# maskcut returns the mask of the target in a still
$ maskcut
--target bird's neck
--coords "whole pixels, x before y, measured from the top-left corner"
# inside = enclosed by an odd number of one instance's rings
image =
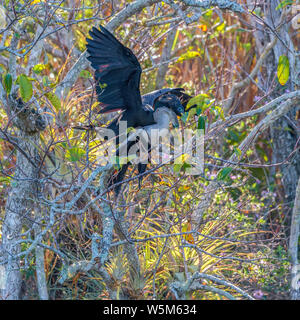
[[[160,107],[154,112],[153,117],[158,129],[168,129],[169,127],[170,122],[173,122],[176,117],[175,113],[173,111],[166,107]]]
[[[169,131],[169,126],[170,122],[175,123],[173,122],[177,121],[176,115],[173,111],[166,107],[161,107],[156,110],[155,110],[153,114],[153,118],[155,122],[154,124],[146,126],[143,128],[147,133],[150,137],[152,129],[160,131],[160,134],[166,135]]]

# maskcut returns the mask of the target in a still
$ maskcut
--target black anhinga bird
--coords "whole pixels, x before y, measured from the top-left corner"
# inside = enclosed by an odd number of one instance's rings
[[[168,88],[154,91],[142,97],[140,93],[140,81],[142,70],[139,62],[136,57],[130,49],[124,46],[106,29],[101,25],[99,30],[94,27],[90,32],[91,39],[87,37],[87,45],[88,59],[95,71],[94,77],[96,82],[96,90],[98,101],[102,103],[102,108],[99,113],[107,113],[115,111],[121,111],[121,113],[117,118],[113,120],[107,128],[113,130],[117,137],[119,134],[119,121],[127,121],[127,127],[140,128],[146,128],[148,132],[153,125],[159,128],[169,126],[170,121],[174,125],[178,125],[176,115],[180,116],[184,113],[188,100],[192,97],[182,92],[185,90],[181,88],[172,89]],[[122,181],[129,164],[124,164],[115,177],[111,181],[112,184]],[[144,173],[147,167],[143,164],[139,164],[138,169],[139,173]],[[115,188],[117,194],[120,189],[120,185]]]

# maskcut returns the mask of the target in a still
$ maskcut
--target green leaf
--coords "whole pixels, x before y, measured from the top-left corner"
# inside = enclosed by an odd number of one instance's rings
[[[59,111],[61,108],[61,102],[59,98],[52,92],[49,92],[45,94],[45,95],[51,103],[56,110],[57,111]]]
[[[186,60],[192,59],[196,57],[199,57],[200,55],[201,54],[197,51],[187,51],[187,52],[183,54],[179,57],[177,61],[180,62],[182,62]]]
[[[120,161],[120,157],[119,156],[115,156],[116,164],[115,162],[114,166],[117,170],[121,169],[122,164],[121,166]]]
[[[205,129],[205,117],[201,116],[200,116],[198,120],[198,129],[206,130]]]
[[[242,194],[241,190],[238,188],[231,188],[233,189],[229,189],[229,191],[231,195],[231,197],[235,200],[237,200]]]
[[[186,169],[193,167],[188,163],[184,162],[182,166],[182,168],[185,172]]]
[[[69,161],[74,162],[76,162],[80,160],[85,154],[85,150],[82,149],[78,147],[73,147],[69,149],[68,149],[66,153],[66,157]]]
[[[217,106],[214,107],[214,108],[217,112],[217,114],[222,118],[220,119],[225,120],[224,113],[223,109],[221,107]]]
[[[282,86],[286,84],[289,78],[290,69],[288,57],[284,55],[282,55],[279,57],[279,61],[277,71],[278,80],[279,82]]]
[[[8,185],[10,183],[11,179],[10,177],[1,177],[0,175],[0,183],[7,184]]]
[[[213,9],[209,9],[203,12],[203,13],[205,17],[211,18],[211,17],[213,13]]]
[[[219,173],[217,177],[218,182],[219,181],[223,180],[224,181],[233,169],[234,168],[227,167],[225,168],[223,168]]]
[[[87,70],[83,70],[79,73],[81,74],[79,75],[81,78],[88,79],[92,77],[91,73]]]
[[[174,164],[173,167],[174,172],[180,172],[182,165],[183,164]]]
[[[282,0],[276,8],[276,10],[278,10],[284,8],[288,5],[292,5],[293,4],[293,0],[284,0],[283,2]]]
[[[237,147],[234,147],[234,151],[237,156],[238,156],[238,158],[239,160],[242,154],[241,150]]]
[[[107,87],[107,83],[101,83],[99,82],[98,84],[101,89],[105,89]]]
[[[49,87],[51,84],[51,83],[48,78],[47,76],[43,76],[42,80],[43,84],[45,87]]]
[[[264,180],[265,177],[265,173],[262,168],[249,168],[249,170],[254,177],[260,180]]]
[[[171,51],[173,51],[175,49],[178,38],[180,32],[179,29],[177,29],[174,40],[173,42]]]
[[[202,112],[206,110],[208,105],[210,101],[209,100],[209,95],[205,94],[200,94],[190,99],[187,105],[187,111],[191,106],[196,105],[198,106],[196,107],[200,107],[202,108]]]
[[[144,250],[145,257],[145,261],[146,261],[150,260],[151,256],[151,250],[150,243],[148,242],[146,242],[145,247],[145,252]]]
[[[178,192],[185,192],[191,188],[190,186],[184,185],[182,187],[181,185],[178,189]]]
[[[246,50],[247,54],[251,48],[251,43],[249,42],[250,43],[246,43],[242,44],[243,48]]]
[[[57,146],[58,147],[60,147],[64,149],[65,150],[69,149],[68,148],[68,146],[66,142],[60,142],[62,143],[58,143]]]
[[[7,94],[10,94],[12,86],[12,76],[10,74],[6,74],[3,80],[3,83],[5,90]]]
[[[33,73],[39,74],[47,67],[43,64],[38,64],[34,66],[32,70],[35,72]]]
[[[219,32],[223,32],[225,30],[226,24],[224,21],[222,24],[217,27],[216,28],[217,31]]]
[[[189,113],[187,112],[185,112],[181,117],[181,119],[183,122],[185,124],[188,118]]]
[[[19,85],[20,94],[22,99],[25,103],[27,102],[31,99],[33,92],[32,84],[31,82],[26,75],[22,74],[18,77],[17,81]]]

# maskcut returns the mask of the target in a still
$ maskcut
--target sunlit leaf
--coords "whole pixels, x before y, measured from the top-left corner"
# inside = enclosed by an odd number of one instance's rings
[[[217,177],[217,180],[221,181],[222,180],[224,181],[226,179],[233,169],[229,167],[225,167],[227,168],[223,168],[219,173]]]
[[[198,123],[198,129],[206,130],[205,129],[205,117],[201,116],[199,116]]]
[[[225,27],[226,27],[226,23],[224,21],[222,24],[217,27],[216,28],[217,31],[220,32],[224,31]]]
[[[52,92],[49,92],[45,94],[45,95],[51,103],[56,110],[57,111],[61,109],[61,102],[59,98]]]
[[[242,44],[243,48],[247,51],[245,52],[249,52],[249,51],[251,48],[251,43],[250,42],[248,43]]]
[[[182,62],[186,60],[192,59],[196,57],[199,57],[200,55],[201,54],[197,51],[187,51],[187,52],[183,54],[179,57],[177,61],[180,62]]]
[[[183,236],[186,241],[192,244],[196,243],[195,242],[194,238],[192,234],[192,233],[188,234],[184,234]],[[184,232],[188,232],[192,230],[192,227],[190,222],[186,223],[182,228],[183,233]]]
[[[45,76],[42,78],[43,85],[46,87],[48,87],[52,84],[51,83],[48,78],[49,77]]]
[[[183,164],[174,164],[173,167],[174,172],[180,172],[182,165]]]
[[[214,108],[217,112],[219,116],[220,116],[222,120],[225,120],[224,112],[222,108],[219,106],[214,106]]]
[[[235,153],[238,157],[239,159],[242,154],[241,150],[237,147],[234,147],[234,151]]]
[[[31,82],[26,75],[22,74],[18,77],[17,82],[19,85],[20,94],[22,99],[25,103],[29,101],[31,99],[33,92],[32,84]]]
[[[189,113],[187,112],[185,112],[181,117],[181,119],[183,122],[185,124],[188,118]]]
[[[288,57],[284,55],[282,55],[279,57],[279,61],[277,71],[278,80],[281,85],[285,85],[287,82],[289,78],[290,69]]]
[[[203,94],[203,93],[196,96],[189,100],[189,101],[187,105],[187,109],[194,105],[198,105],[197,106],[202,108],[202,111],[205,111],[206,108],[203,106],[207,103],[205,102],[209,102],[209,96],[207,94]]]
[[[3,80],[3,83],[5,90],[7,94],[10,94],[12,86],[12,76],[10,74],[6,74]]]
[[[32,70],[35,72],[33,73],[39,74],[47,67],[43,64],[38,64],[34,66]]]
[[[294,1],[292,0],[284,0],[283,2],[282,0],[276,8],[276,10],[278,10],[284,8],[289,5],[292,5]]]
[[[203,24],[202,24],[197,27],[203,31],[203,32],[207,32],[208,28],[207,25]]]
[[[187,185],[182,185],[184,186],[180,186],[178,189],[179,192],[183,192],[189,190],[191,187]]]
[[[66,153],[66,157],[69,161],[74,162],[76,162],[80,160],[84,157],[86,151],[78,147],[73,147],[69,149],[68,149]]]
[[[87,70],[83,70],[79,73],[81,74],[79,75],[81,78],[88,79],[92,77],[91,73]]]
[[[181,30],[177,29],[175,37],[173,43],[171,51],[173,51],[175,49],[178,38],[180,31]]]

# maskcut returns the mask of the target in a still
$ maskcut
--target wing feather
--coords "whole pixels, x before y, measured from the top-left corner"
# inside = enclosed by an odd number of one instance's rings
[[[94,27],[90,32],[91,39],[87,38],[87,43],[88,59],[95,70],[96,91],[99,102],[105,104],[100,113],[108,112],[114,110],[131,110],[136,111],[142,107],[142,103],[139,86],[140,86],[140,78],[142,70],[140,65],[137,59],[130,49],[124,46],[106,29],[100,25],[100,30]]]

